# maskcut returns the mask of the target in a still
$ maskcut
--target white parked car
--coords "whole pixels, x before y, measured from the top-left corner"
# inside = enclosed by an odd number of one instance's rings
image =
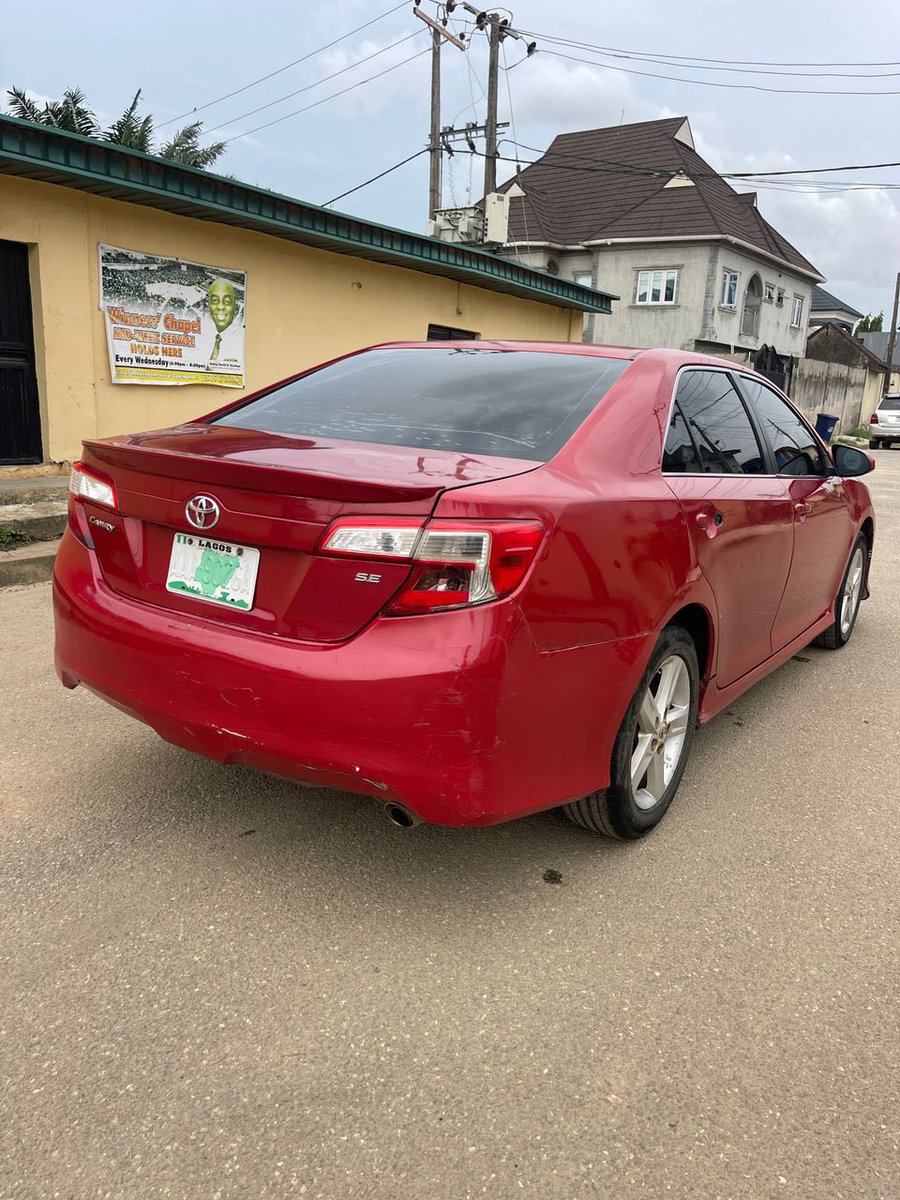
[[[870,418],[869,431],[869,448],[873,449],[881,447],[889,449],[894,441],[900,442],[900,395],[884,395]]]

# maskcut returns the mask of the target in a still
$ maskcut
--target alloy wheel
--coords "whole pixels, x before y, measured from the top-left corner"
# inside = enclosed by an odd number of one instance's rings
[[[851,559],[844,586],[840,614],[840,624],[841,634],[844,639],[848,638],[854,623],[861,598],[865,564],[865,557],[862,545],[856,547]]]
[[[638,720],[631,760],[631,783],[635,804],[643,811],[651,809],[661,801],[678,768],[685,747],[691,699],[691,684],[688,666],[680,656],[672,655],[664,660],[647,687],[638,712]]]

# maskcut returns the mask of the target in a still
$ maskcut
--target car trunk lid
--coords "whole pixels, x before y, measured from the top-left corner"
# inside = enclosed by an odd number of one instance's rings
[[[271,635],[327,642],[345,640],[367,624],[406,580],[409,563],[323,557],[315,552],[325,529],[340,516],[427,519],[444,490],[523,473],[539,465],[533,461],[464,455],[456,452],[286,436],[226,426],[190,424],[148,434],[85,442],[84,464],[113,478],[118,500],[118,514],[85,503],[91,538],[105,582],[116,591],[144,602]],[[187,505],[203,496],[219,510],[216,522],[198,530],[187,518]],[[232,570],[233,588],[213,586]],[[256,568],[252,593],[245,586]]]

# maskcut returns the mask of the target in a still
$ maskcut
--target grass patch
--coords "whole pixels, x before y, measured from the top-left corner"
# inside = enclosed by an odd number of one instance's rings
[[[7,528],[0,528],[0,552],[14,550],[34,543],[37,539],[32,535],[20,532]]]

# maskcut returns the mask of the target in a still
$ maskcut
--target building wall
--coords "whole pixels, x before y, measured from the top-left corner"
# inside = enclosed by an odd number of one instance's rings
[[[28,244],[45,458],[59,463],[78,456],[81,439],[176,424],[244,395],[237,389],[195,385],[171,387],[111,383],[104,324],[99,305],[98,243],[247,271],[246,362],[248,391],[346,351],[382,341],[425,339],[428,323],[471,329],[486,338],[580,341],[581,314],[549,304],[521,299],[439,277],[294,244],[278,238],[81,193],[63,187],[0,176],[0,238]]]
[[[613,312],[599,320],[589,317],[586,339],[596,343],[643,347],[668,347],[678,349],[693,349],[695,340],[699,335],[707,282],[710,247],[703,243],[667,243],[655,245],[636,245],[601,247],[595,248],[595,277],[597,286],[621,297],[613,305]],[[676,303],[669,305],[639,305],[635,303],[637,272],[654,268],[676,268],[680,271]],[[565,271],[569,270],[569,255],[565,260]]]
[[[780,355],[803,356],[808,331],[807,326],[813,289],[813,283],[787,269],[780,269],[760,258],[755,258],[728,245],[719,244],[717,248],[717,268],[714,281],[714,290],[710,297],[712,318],[711,326],[699,336],[704,340],[741,348],[755,349],[763,345],[774,346]],[[784,288],[785,296],[782,306],[763,300],[760,306],[759,328],[757,337],[747,337],[741,334],[741,316],[746,289],[754,274],[758,274],[762,284],[770,283],[776,288]],[[723,274],[725,270],[739,272],[738,304],[733,311],[720,305]],[[802,297],[803,307],[799,327],[791,328],[792,302],[795,295]]]
[[[781,269],[722,243],[716,241],[599,246],[594,248],[594,285],[619,296],[610,315],[586,317],[584,340],[604,344],[646,347],[661,347],[727,353],[773,345],[780,354],[800,357],[804,351],[813,284],[785,268]],[[675,304],[643,305],[636,304],[636,283],[639,270],[676,267],[680,273]],[[785,291],[783,305],[761,300],[758,335],[750,338],[741,334],[742,308],[747,285],[755,273],[764,289],[766,282]],[[545,269],[549,258],[558,261],[560,277],[571,278],[577,272],[590,268],[584,251],[537,249],[520,253],[523,263]],[[726,268],[739,274],[737,304],[733,310],[720,305],[723,273]],[[791,328],[792,301],[795,294],[804,300],[799,328]],[[506,257],[520,257],[507,249]]]

